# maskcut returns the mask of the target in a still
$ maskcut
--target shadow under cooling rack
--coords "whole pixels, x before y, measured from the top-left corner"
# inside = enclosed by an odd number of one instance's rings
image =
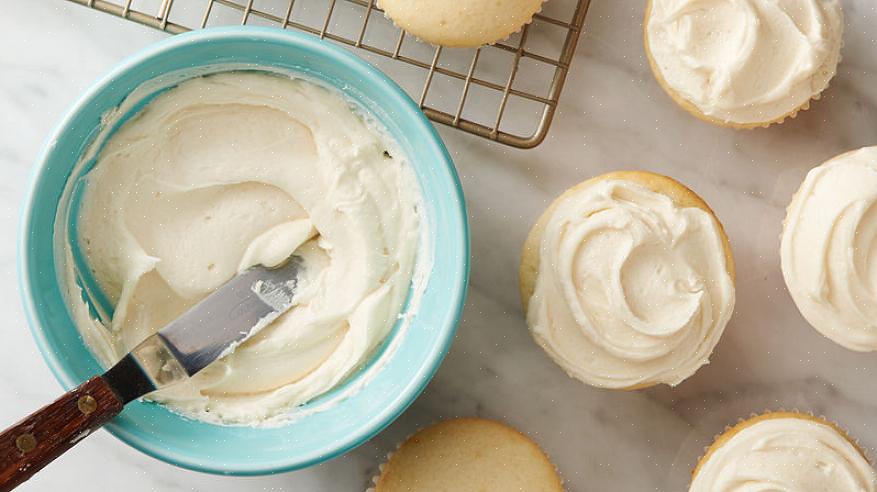
[[[236,24],[270,26],[300,30],[356,49],[358,53],[397,81],[417,102],[431,120],[504,144],[521,148],[533,148],[543,141],[550,127],[585,18],[590,0],[552,0],[544,4],[543,11],[519,32],[496,44],[470,49],[436,47],[422,42],[395,27],[372,0],[178,0],[68,0],[82,5],[174,34],[205,27]]]

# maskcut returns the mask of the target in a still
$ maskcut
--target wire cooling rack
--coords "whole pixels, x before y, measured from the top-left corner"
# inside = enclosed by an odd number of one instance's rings
[[[301,30],[357,49],[359,53],[390,75],[408,91],[431,120],[498,142],[520,148],[533,148],[543,141],[550,127],[585,18],[590,0],[552,0],[545,3],[543,11],[518,33],[499,43],[474,49],[453,49],[428,45],[401,31],[388,21],[373,0],[178,0],[68,0],[82,5],[173,34],[210,26],[238,24],[271,26]]]

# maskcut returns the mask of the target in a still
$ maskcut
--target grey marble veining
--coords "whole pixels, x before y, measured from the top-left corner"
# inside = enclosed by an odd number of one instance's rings
[[[873,456],[877,441],[877,355],[852,353],[826,340],[805,323],[786,292],[779,267],[779,237],[786,204],[807,171],[829,157],[857,147],[877,144],[877,4],[872,0],[843,0],[846,20],[844,59],[825,97],[795,119],[771,128],[744,132],[717,128],[690,117],[665,96],[653,79],[641,49],[642,0],[594,0],[559,112],[545,144],[532,151],[513,150],[443,127],[438,127],[460,170],[469,206],[473,240],[472,283],[464,318],[452,350],[428,389],[401,418],[370,442],[343,457],[300,472],[253,478],[216,477],[178,469],[140,454],[102,431],[91,437],[20,489],[26,491],[73,490],[180,491],[363,491],[388,452],[419,427],[448,417],[477,415],[505,420],[533,436],[555,460],[571,491],[684,491],[691,467],[711,438],[737,419],[765,409],[795,408],[825,415],[847,428]],[[592,389],[567,377],[530,339],[519,306],[517,280],[518,251],[530,225],[557,194],[589,176],[616,169],[646,169],[670,175],[689,185],[709,202],[728,230],[738,265],[738,308],[709,365],[676,388],[659,387],[635,393]],[[10,1],[0,19],[0,245],[0,309],[4,314],[4,337],[0,349],[0,425],[7,425],[58,394],[59,388],[42,361],[26,327],[19,300],[14,261],[19,208],[32,162],[57,121],[89,84],[125,56],[166,35],[57,0]]]

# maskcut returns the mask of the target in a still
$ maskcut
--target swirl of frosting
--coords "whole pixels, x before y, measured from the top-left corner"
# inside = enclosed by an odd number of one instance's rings
[[[745,427],[735,433],[726,441],[714,446],[696,471],[689,492],[781,491],[788,492],[823,491],[846,492],[872,492],[877,490],[877,475],[859,450],[843,435],[830,425],[805,416],[757,418],[752,424],[742,423]]]
[[[789,206],[781,246],[782,269],[786,284],[799,310],[809,323],[821,333],[842,346],[859,351],[877,351],[877,242],[877,147],[869,147],[841,155],[810,171]]]
[[[343,95],[313,83],[279,74],[243,71],[191,78],[164,92],[110,136],[87,175],[78,222],[78,241],[98,282],[115,307],[110,330],[90,318],[71,269],[66,270],[70,304],[81,333],[105,366],[113,363],[139,343],[236,275],[254,264],[276,265],[295,252],[305,263],[296,294],[296,306],[187,382],[152,393],[150,397],[188,416],[212,422],[248,425],[284,421],[302,404],[335,388],[366,363],[399,319],[411,290],[414,307],[428,263],[419,260],[423,227],[418,210],[421,198],[416,178],[403,154],[379,126],[371,125]]]
[[[677,206],[671,198],[628,180],[599,179],[573,189],[550,209],[539,244],[539,270],[528,306],[528,322],[538,343],[572,376],[597,387],[624,389],[662,383],[677,385],[706,363],[733,311],[734,287],[728,266],[724,236],[716,219],[702,208]]]
[[[836,72],[842,43],[843,15],[838,0],[651,0],[645,27],[646,47],[656,72],[677,95],[695,106],[705,115],[722,121],[744,124],[772,122],[791,114],[822,92]]]

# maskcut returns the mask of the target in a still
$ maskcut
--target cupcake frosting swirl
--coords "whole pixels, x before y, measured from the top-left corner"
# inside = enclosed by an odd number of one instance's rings
[[[843,21],[841,8],[837,0],[652,0],[646,27],[647,46],[656,69],[669,87],[708,116],[724,121],[744,124],[774,121],[795,111],[824,90],[836,71],[842,40]]]
[[[820,332],[842,346],[859,351],[877,351],[877,241],[877,147],[869,147],[842,155],[810,171],[790,204],[781,245],[782,271],[791,295],[804,317]]]
[[[808,418],[784,417],[762,420],[742,429],[708,455],[695,474],[689,492],[769,491],[802,492],[808,491],[871,492],[877,490],[877,475],[859,450],[845,437],[831,426]]]
[[[734,309],[734,286],[727,267],[723,236],[713,215],[699,208],[679,208],[669,197],[625,180],[605,180],[574,190],[558,201],[551,211],[540,239],[539,271],[528,309],[528,322],[537,341],[571,375],[593,386],[621,389],[660,383],[676,385],[695,372],[709,357]]]

